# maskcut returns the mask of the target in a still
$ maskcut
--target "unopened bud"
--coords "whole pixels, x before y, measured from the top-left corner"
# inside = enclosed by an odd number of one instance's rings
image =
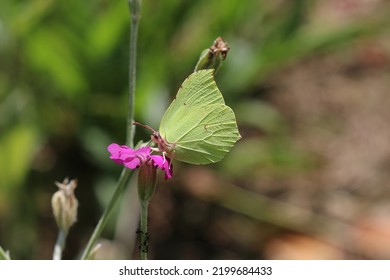
[[[52,208],[54,217],[59,228],[67,232],[72,225],[76,222],[77,218],[77,214],[78,202],[74,194],[74,191],[77,186],[77,180],[70,180],[66,177],[62,183],[55,182],[59,189],[52,197]]]
[[[205,69],[215,69],[214,74],[216,74],[220,68],[222,64],[222,61],[226,59],[227,54],[230,49],[228,45],[224,40],[222,37],[218,37],[210,48],[203,50],[195,67],[194,71],[197,71]]]
[[[138,171],[138,192],[139,198],[141,202],[149,202],[153,195],[156,187],[157,179],[157,171],[155,167],[150,163],[148,163],[141,166]]]

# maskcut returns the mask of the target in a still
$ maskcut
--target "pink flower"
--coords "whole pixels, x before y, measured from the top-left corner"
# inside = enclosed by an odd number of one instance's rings
[[[151,155],[151,148],[148,146],[144,147],[134,150],[124,145],[119,145],[115,143],[111,143],[107,148],[110,153],[110,159],[111,159],[118,164],[122,164],[126,167],[130,169],[135,169],[145,164],[153,164],[154,167],[159,168],[165,172],[165,179],[170,179],[173,175],[173,169],[169,158],[158,155]]]
[[[164,174],[165,181],[173,176],[173,165],[172,165],[170,160],[168,157],[164,157],[159,155],[151,155],[150,157],[152,161],[154,166],[161,169],[161,170],[165,171],[165,176]]]

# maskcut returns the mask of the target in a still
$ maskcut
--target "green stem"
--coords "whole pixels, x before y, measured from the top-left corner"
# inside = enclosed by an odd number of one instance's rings
[[[141,210],[140,217],[141,215],[140,222],[140,259],[143,260],[147,260],[148,244],[148,224],[147,226],[148,220],[147,222],[148,216],[148,211],[149,201],[141,201]]]
[[[67,232],[61,229],[60,228],[58,235],[56,243],[54,247],[53,254],[53,260],[61,260],[62,258],[62,253],[65,247]]]
[[[135,96],[136,74],[136,69],[137,47],[137,41],[139,21],[141,16],[141,0],[129,0],[129,5],[131,16],[130,42],[129,51],[129,93],[128,108],[129,106],[127,121],[127,130],[126,145],[130,147],[134,147],[134,124],[133,126],[134,118],[134,104]]]
[[[114,193],[110,201],[108,206],[99,221],[86,247],[82,255],[81,259],[84,260],[88,259],[91,252],[96,242],[100,236],[105,226],[117,203],[122,196],[124,192],[125,188],[129,181],[132,170],[124,168],[121,174],[119,179]]]
[[[136,74],[137,41],[139,21],[141,13],[141,0],[128,0],[131,14],[131,19],[129,57],[129,97],[127,121],[126,138],[126,145],[130,147],[134,147],[134,127],[133,123],[134,119],[134,109]],[[120,197],[123,195],[125,187],[129,182],[131,170],[124,168],[119,179],[114,193],[107,208],[100,219],[81,257],[82,260],[88,259],[91,252],[96,242],[100,236],[106,224]]]

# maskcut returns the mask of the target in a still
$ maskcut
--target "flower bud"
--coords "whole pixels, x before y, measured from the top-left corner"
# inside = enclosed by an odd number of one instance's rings
[[[141,166],[138,171],[138,192],[139,198],[141,202],[149,202],[153,195],[156,187],[157,179],[157,171],[155,167],[154,167],[152,163],[148,163]]]
[[[54,217],[59,228],[67,232],[72,225],[76,222],[77,218],[77,214],[78,202],[74,194],[74,191],[77,186],[77,180],[70,180],[66,177],[62,183],[55,182],[59,189],[52,197],[52,208]]]
[[[220,68],[222,64],[222,61],[226,59],[227,54],[230,49],[228,45],[224,40],[222,37],[218,37],[210,48],[203,50],[195,67],[194,71],[197,71],[205,69],[215,69],[214,74],[216,74]]]

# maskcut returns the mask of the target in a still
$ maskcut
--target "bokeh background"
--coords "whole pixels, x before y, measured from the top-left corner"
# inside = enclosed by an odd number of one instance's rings
[[[218,1],[198,0],[144,0],[139,33],[136,100],[136,120],[157,128],[161,117],[183,80],[191,73],[201,51],[210,46],[216,37],[223,36],[232,49],[216,79],[228,105],[235,111],[242,138],[224,160],[216,165],[196,166],[175,162],[174,178],[168,181],[160,180],[150,207],[150,259],[390,259],[390,30],[390,2],[383,0],[272,0],[222,0]],[[57,189],[53,182],[69,177],[78,179],[77,197],[80,203],[78,221],[70,231],[64,258],[77,260],[113,192],[121,167],[109,160],[106,148],[111,142],[125,143],[128,79],[129,14],[126,0],[65,1],[43,0],[2,0],[0,4],[0,246],[10,251],[13,259],[50,259],[57,232],[50,205],[51,196]],[[130,187],[104,231],[96,258],[106,259],[138,258],[136,239],[138,209],[135,187]],[[137,127],[137,140],[148,140],[148,132]]]

